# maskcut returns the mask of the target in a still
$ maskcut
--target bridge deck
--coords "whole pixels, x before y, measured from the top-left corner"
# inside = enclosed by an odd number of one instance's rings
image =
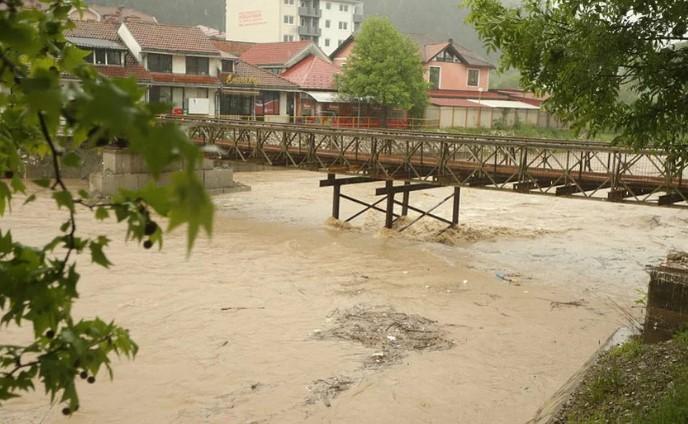
[[[688,171],[685,161],[658,150],[632,150],[589,141],[550,140],[443,133],[432,133],[397,130],[358,130],[210,119],[178,119],[192,138],[201,143],[218,145],[224,152],[224,156],[236,160],[261,162],[269,165],[304,168],[325,172],[365,176],[379,179],[423,182],[446,186],[470,186],[483,188],[579,197],[589,199],[632,202],[664,206],[688,207]]]

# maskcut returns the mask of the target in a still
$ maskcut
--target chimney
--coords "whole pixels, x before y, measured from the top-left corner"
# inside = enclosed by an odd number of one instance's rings
[[[454,42],[453,38],[449,38],[448,43],[451,45],[453,45],[453,40]]]

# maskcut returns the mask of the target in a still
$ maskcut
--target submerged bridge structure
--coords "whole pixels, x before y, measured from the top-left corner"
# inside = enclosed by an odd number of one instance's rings
[[[511,191],[522,193],[572,197],[581,199],[688,208],[688,162],[663,151],[650,149],[638,151],[593,141],[552,140],[382,129],[362,130],[216,119],[179,117],[175,119],[193,140],[204,145],[214,145],[225,159],[325,172],[329,176],[321,182],[321,187],[334,187],[333,216],[339,219],[339,201],[343,199],[359,203],[366,208],[350,220],[371,209],[386,213],[386,226],[391,228],[398,217],[408,215],[409,209],[421,214],[420,218],[430,216],[453,226],[458,225],[461,187]],[[451,221],[432,214],[437,207],[426,212],[409,205],[409,193],[440,187],[454,187],[454,193],[440,204],[453,200],[453,216]],[[370,204],[342,194],[342,186],[383,181],[385,186],[375,192],[381,198],[377,203]],[[401,206],[401,214],[395,212],[395,205]],[[396,194],[402,195],[402,201],[395,200]],[[349,175],[338,179],[337,174]]]

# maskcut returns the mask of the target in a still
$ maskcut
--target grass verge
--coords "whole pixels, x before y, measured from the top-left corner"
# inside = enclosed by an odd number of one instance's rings
[[[565,403],[554,423],[587,424],[667,424],[688,423],[688,332],[679,333],[672,341],[655,345],[646,345],[636,338],[604,354],[585,376],[583,382]]]

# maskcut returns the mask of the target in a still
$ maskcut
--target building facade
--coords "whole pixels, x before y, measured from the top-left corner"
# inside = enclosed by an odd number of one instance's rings
[[[361,0],[253,0],[249,2],[242,0],[226,0],[227,40],[263,43],[288,42],[307,40],[312,41],[329,54],[357,30],[363,19],[363,4]]]

